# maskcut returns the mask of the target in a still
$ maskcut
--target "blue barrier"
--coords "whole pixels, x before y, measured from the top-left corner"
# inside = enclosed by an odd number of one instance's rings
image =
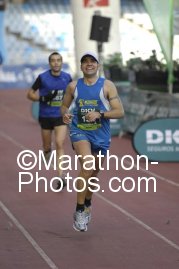
[[[39,102],[32,102],[31,108],[31,112],[32,116],[35,120],[38,120],[39,116]]]

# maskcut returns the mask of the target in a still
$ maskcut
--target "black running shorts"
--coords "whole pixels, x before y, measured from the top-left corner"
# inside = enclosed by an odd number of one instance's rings
[[[56,126],[67,125],[63,122],[63,118],[61,117],[39,117],[39,122],[42,129],[44,129],[53,130],[55,126],[56,128]]]

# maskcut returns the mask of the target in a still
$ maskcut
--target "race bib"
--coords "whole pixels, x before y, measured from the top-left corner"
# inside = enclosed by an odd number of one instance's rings
[[[78,111],[78,122],[77,127],[83,130],[89,130],[87,131],[94,130],[95,130],[101,127],[101,119],[97,119],[93,122],[89,122],[86,118],[86,114],[89,112],[94,111],[99,111],[98,109],[92,108],[80,108]]]
[[[64,95],[64,91],[62,90],[58,90],[58,92],[55,98],[52,98],[54,99],[50,102],[50,106],[54,106],[52,107],[56,106],[60,107],[62,104],[63,97]]]

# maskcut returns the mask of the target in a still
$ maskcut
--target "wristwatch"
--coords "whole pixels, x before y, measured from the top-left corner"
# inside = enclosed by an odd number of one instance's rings
[[[100,111],[101,118],[104,118],[104,112],[102,111]]]

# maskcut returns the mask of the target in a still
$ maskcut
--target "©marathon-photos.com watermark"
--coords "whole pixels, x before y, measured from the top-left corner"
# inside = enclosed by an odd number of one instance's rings
[[[65,176],[65,178],[67,185],[67,191],[70,192],[74,191],[81,192],[85,190],[87,186],[91,192],[104,192],[101,188],[98,177],[90,177],[87,181],[81,177],[72,178],[69,171],[80,170],[79,158],[83,158],[83,169],[88,170],[95,170],[95,157],[91,155],[87,155],[82,157],[81,155],[76,155],[72,158],[71,156],[67,155],[63,155],[59,158],[59,162],[58,166],[56,150],[53,150],[48,160],[47,161],[42,150],[39,150],[37,154],[30,150],[24,150],[19,153],[17,157],[17,162],[18,166],[21,170],[19,173],[19,192],[22,192],[22,186],[28,185],[35,181],[36,186],[35,191],[38,192],[39,188],[39,182],[44,182],[44,189],[46,193],[49,185],[50,190],[54,192],[58,192],[62,190],[62,186],[59,190],[53,188],[54,181],[59,181],[63,183],[61,178],[56,176],[51,178],[50,180],[43,176],[43,177],[39,175],[39,171],[45,168],[47,170],[53,168],[56,172],[59,168],[63,171],[68,171]],[[145,165],[145,170],[143,167],[141,171],[148,171],[149,167],[149,161],[147,155],[137,155],[135,159],[130,155],[125,155],[121,158],[115,155],[110,155],[109,151],[108,149],[106,157],[106,164],[105,169],[102,165],[104,155],[102,155],[100,151],[97,156],[99,165],[99,171],[109,171],[111,162],[115,162],[115,171],[130,171],[134,168],[140,171],[140,161]],[[141,193],[141,184],[145,185],[145,192],[149,192],[149,183],[151,184],[154,192],[156,192],[156,178],[152,176],[151,177],[139,176],[136,178],[130,177],[128,176],[122,179],[116,176],[109,178],[108,181],[108,186],[110,191],[114,192],[118,192],[122,190],[126,192],[132,192],[136,190]],[[77,187],[77,183],[78,179],[83,181],[83,188],[79,189]],[[151,162],[151,164],[158,164],[158,162]],[[131,187],[127,186],[130,185]]]

